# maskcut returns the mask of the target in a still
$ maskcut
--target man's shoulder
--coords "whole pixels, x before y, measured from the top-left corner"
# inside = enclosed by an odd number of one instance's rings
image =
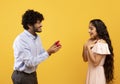
[[[26,36],[24,33],[25,32],[22,32],[16,36],[15,41],[18,40],[25,40]]]

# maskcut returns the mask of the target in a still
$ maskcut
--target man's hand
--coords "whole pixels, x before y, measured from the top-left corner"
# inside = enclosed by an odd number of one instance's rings
[[[50,56],[52,53],[56,53],[62,46],[61,47],[60,41],[56,41],[47,51]]]

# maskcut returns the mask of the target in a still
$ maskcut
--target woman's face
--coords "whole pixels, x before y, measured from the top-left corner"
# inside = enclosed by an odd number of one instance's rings
[[[91,22],[89,25],[89,32],[90,36],[92,39],[96,39],[97,37],[97,33],[96,28]]]

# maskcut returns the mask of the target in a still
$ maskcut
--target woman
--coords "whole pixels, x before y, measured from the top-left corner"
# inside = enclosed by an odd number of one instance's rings
[[[90,39],[84,44],[83,49],[83,59],[86,63],[88,60],[88,71],[86,80],[86,84],[107,84],[111,82],[112,82],[113,78],[114,78],[113,74],[114,66],[114,61],[113,57],[114,57],[113,49],[109,35],[105,24],[99,19],[94,19],[90,21],[89,25],[89,29]]]

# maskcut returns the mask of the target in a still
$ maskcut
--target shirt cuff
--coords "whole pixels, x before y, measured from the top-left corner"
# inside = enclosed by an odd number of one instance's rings
[[[45,50],[44,54],[47,59],[49,56],[48,52],[46,51]]]

